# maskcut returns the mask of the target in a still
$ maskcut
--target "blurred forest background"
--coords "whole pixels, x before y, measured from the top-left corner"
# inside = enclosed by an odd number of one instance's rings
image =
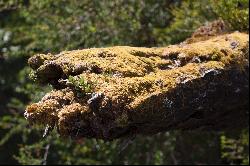
[[[138,136],[123,152],[118,140],[111,142],[105,142],[101,140],[87,139],[76,141],[60,138],[55,132],[45,139],[42,138],[44,128],[38,126],[34,127],[29,126],[23,115],[25,107],[29,102],[37,102],[52,87],[48,86],[41,87],[28,78],[30,69],[27,65],[27,59],[37,53],[58,53],[65,50],[81,49],[93,47],[102,47],[118,45],[141,46],[149,47],[164,46],[181,42],[191,35],[196,28],[213,20],[221,18],[225,21],[232,31],[238,30],[249,33],[249,0],[243,0],[112,0],[0,0],[0,164],[249,164],[249,138],[248,125],[243,131],[211,132],[189,131],[191,132],[175,131],[163,133],[149,137]]]

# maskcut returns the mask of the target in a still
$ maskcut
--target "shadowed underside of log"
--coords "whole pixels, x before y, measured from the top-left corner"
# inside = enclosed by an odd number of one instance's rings
[[[55,89],[44,96],[40,102],[31,104],[26,108],[25,116],[30,123],[43,124],[52,127],[56,126],[60,135],[75,138],[98,138],[110,140],[132,134],[154,134],[162,131],[175,130],[219,130],[236,129],[248,126],[249,92],[249,43],[248,34],[236,33],[222,35],[203,41],[188,44],[184,43],[160,48],[141,48],[122,46],[103,48],[97,48],[62,52],[58,55],[44,54],[35,55],[29,59],[29,64],[33,70],[32,77],[38,82],[43,84],[50,83]]]

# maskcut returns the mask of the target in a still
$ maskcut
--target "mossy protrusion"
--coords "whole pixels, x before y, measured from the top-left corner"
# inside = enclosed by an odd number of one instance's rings
[[[152,134],[163,131],[178,129],[185,130],[190,129],[213,130],[222,130],[232,128],[243,127],[247,122],[245,115],[249,107],[249,97],[248,88],[249,78],[245,75],[249,73],[249,34],[236,32],[217,36],[212,36],[205,40],[158,48],[142,48],[122,46],[103,48],[96,48],[63,52],[57,55],[37,55],[29,60],[29,63],[34,70],[34,75],[40,83],[51,83],[56,89],[46,95],[40,102],[29,105],[26,110],[25,115],[30,122],[44,124],[55,125],[62,136],[69,136],[73,138],[98,138],[106,140],[110,140],[131,134]]]

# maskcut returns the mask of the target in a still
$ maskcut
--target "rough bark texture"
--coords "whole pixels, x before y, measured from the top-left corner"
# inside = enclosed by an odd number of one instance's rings
[[[182,44],[159,48],[140,48],[123,46],[104,48],[97,48],[63,52],[57,55],[39,54],[30,58],[29,63],[33,70],[32,77],[40,83],[51,83],[55,89],[44,96],[40,102],[29,105],[26,110],[25,115],[29,122],[43,124],[52,127],[56,126],[59,133],[63,136],[69,136],[73,138],[80,138],[84,137],[110,140],[132,134],[152,134],[169,130],[191,130],[195,129],[202,130],[223,130],[248,126],[249,92],[249,38],[248,34],[236,32],[213,37],[206,37],[206,40],[198,41],[190,39]]]

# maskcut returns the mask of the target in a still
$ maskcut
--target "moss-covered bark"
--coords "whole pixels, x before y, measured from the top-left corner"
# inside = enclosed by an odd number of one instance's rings
[[[248,122],[249,94],[248,90],[249,76],[249,61],[248,57],[249,41],[247,34],[235,32],[236,33],[227,34],[209,38],[205,41],[184,43],[160,48],[141,48],[122,46],[103,48],[96,48],[63,52],[57,55],[45,54],[35,55],[29,59],[29,64],[34,70],[32,77],[41,83],[50,83],[56,89],[44,96],[40,102],[29,105],[25,113],[26,118],[32,123],[37,123],[57,127],[59,133],[63,136],[69,136],[73,138],[91,137],[109,140],[131,134],[153,134],[158,132],[176,129],[187,130],[195,129],[208,130],[220,130],[244,127]]]

